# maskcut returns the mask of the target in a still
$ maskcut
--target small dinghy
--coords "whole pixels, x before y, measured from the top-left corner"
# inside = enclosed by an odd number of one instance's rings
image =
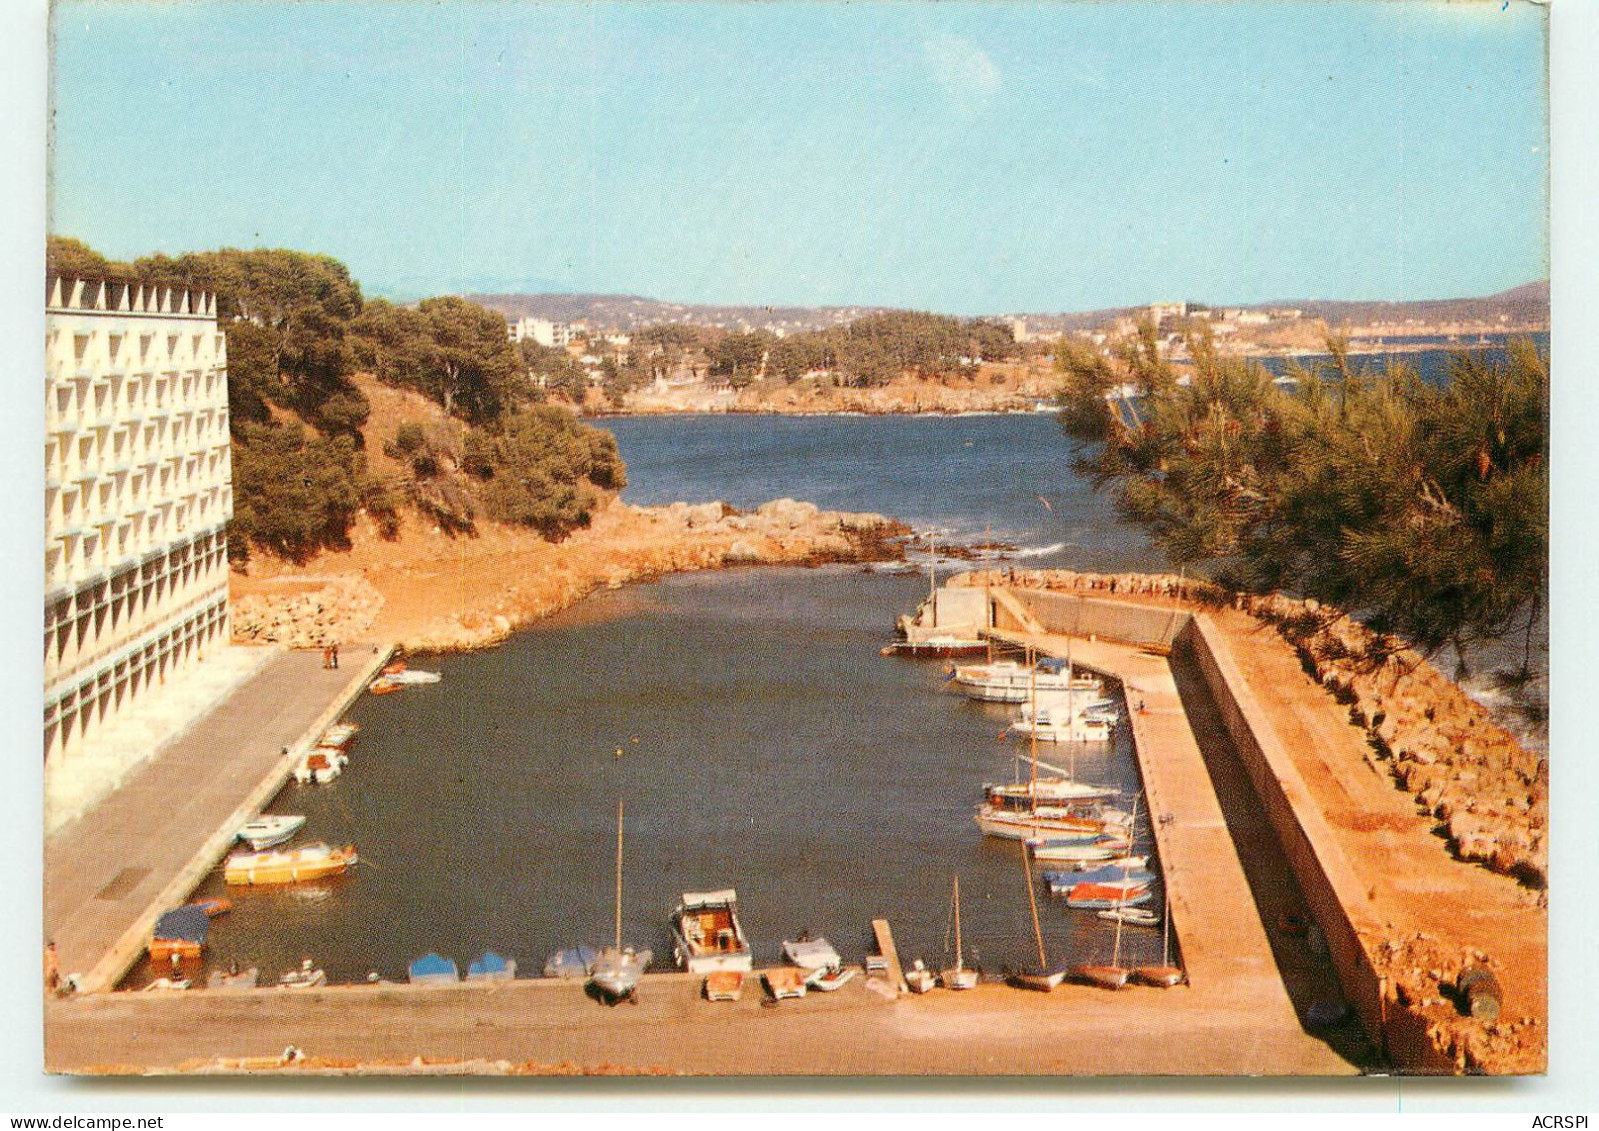
[[[236,839],[246,842],[255,851],[260,851],[286,842],[306,824],[306,816],[297,814],[263,814],[240,827],[236,833]]]
[[[1131,926],[1154,927],[1160,924],[1159,917],[1145,908],[1128,906],[1097,911],[1098,918],[1113,922],[1120,922]]]
[[[1126,969],[1116,965],[1098,965],[1086,964],[1073,967],[1071,973],[1074,980],[1108,989],[1119,990],[1127,984],[1129,973]]]
[[[516,972],[516,963],[514,959],[507,959],[489,950],[480,958],[469,964],[466,981],[480,981],[497,982],[514,980]]]
[[[779,1000],[804,997],[807,990],[804,971],[792,967],[777,967],[765,971],[762,976],[769,993],[774,1000]]]
[[[347,748],[359,731],[359,724],[352,722],[342,722],[329,727],[315,745],[322,747],[343,750]]]
[[[543,969],[544,977],[572,979],[588,977],[592,972],[594,964],[599,954],[598,950],[585,945],[561,949],[547,960]]]
[[[937,981],[935,974],[927,968],[922,959],[918,958],[913,962],[911,967],[904,972],[905,981],[911,992],[918,994],[926,994],[936,987]]]
[[[795,940],[785,940],[782,944],[782,953],[790,963],[807,971],[819,969],[837,969],[843,964],[840,955],[823,936],[811,938],[809,932],[804,932]]]
[[[712,972],[704,979],[703,990],[707,1000],[714,1002],[739,1000],[742,994],[745,976],[743,972],[734,970]]]
[[[327,984],[327,977],[323,970],[315,967],[311,959],[307,958],[302,961],[301,967],[297,970],[288,972],[280,976],[279,987],[285,989],[309,989]]]
[[[1011,974],[1006,979],[1007,983],[1017,988],[1040,992],[1051,992],[1064,980],[1066,972],[1063,968],[1048,971],[1032,972],[1019,972]]]
[[[832,992],[838,990],[854,978],[857,970],[841,968],[837,969],[819,968],[810,973],[806,979],[806,984],[810,989],[822,992]]]
[[[459,971],[456,963],[433,952],[429,953],[411,963],[408,968],[408,979],[411,984],[424,985],[453,984],[459,981]]]
[[[250,967],[242,971],[236,969],[225,971],[219,969],[211,972],[207,979],[206,989],[252,989],[257,986],[259,974],[258,968]]]
[[[188,990],[192,984],[190,979],[186,978],[175,979],[167,977],[161,977],[149,983],[143,987],[141,992],[156,992]]]

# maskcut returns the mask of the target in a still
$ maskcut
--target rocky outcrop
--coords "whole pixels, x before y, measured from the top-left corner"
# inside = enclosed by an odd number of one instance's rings
[[[255,575],[235,578],[233,625],[235,639],[309,647],[362,639],[397,643],[412,651],[455,651],[491,646],[529,622],[564,609],[600,587],[613,588],[674,573],[756,564],[814,565],[903,559],[907,527],[881,515],[819,510],[814,504],[784,498],[746,514],[719,502],[645,508],[612,501],[590,527],[554,544],[529,531],[481,523],[476,537],[453,536],[411,515],[398,542],[385,542],[360,526],[351,553],[325,554],[293,574],[256,567]]]
[[[1456,856],[1514,877],[1529,888],[1541,891],[1547,883],[1548,764],[1495,723],[1488,711],[1413,651],[1314,601],[1275,596],[1249,599],[1249,611],[1273,624],[1294,645],[1303,664],[1327,692],[1348,706],[1351,721],[1366,731],[1374,757],[1440,826]]]

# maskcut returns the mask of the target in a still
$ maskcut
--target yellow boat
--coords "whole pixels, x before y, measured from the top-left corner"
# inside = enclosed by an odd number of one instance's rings
[[[232,885],[282,884],[308,881],[341,874],[359,860],[354,846],[334,848],[323,843],[292,850],[234,854],[227,859],[225,867],[225,883]]]

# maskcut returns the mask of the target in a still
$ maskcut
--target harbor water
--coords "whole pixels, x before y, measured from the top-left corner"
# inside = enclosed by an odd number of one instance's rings
[[[824,934],[852,961],[868,952],[872,918],[890,919],[903,957],[939,964],[950,949],[950,884],[960,874],[967,961],[990,972],[1037,963],[1019,843],[982,837],[973,818],[983,782],[1026,777],[1025,744],[1003,733],[1015,708],[971,703],[949,689],[943,663],[882,658],[895,616],[925,597],[928,578],[835,566],[816,570],[755,568],[686,576],[599,594],[488,652],[412,659],[443,674],[443,683],[360,700],[348,715],[363,726],[344,775],[326,786],[288,786],[269,809],[308,815],[300,840],[357,844],[364,862],[343,878],[278,889],[226,889],[216,873],[196,897],[229,895],[235,909],[215,924],[205,966],[259,966],[265,981],[311,957],[336,982],[403,978],[409,961],[434,950],[465,964],[490,948],[535,974],[555,949],[613,937],[615,807],[627,801],[623,941],[655,949],[657,969],[670,966],[668,916],[683,891],[735,887],[757,963],[776,962],[781,941],[807,929]],[[1117,523],[1109,502],[1069,473],[1067,447],[1051,414],[943,418],[650,418],[609,420],[629,466],[629,502],[722,500],[745,507],[785,494],[827,507],[894,513],[949,540],[991,537],[1017,546],[1016,564],[1126,570],[1159,566],[1140,534]],[[1033,869],[1049,961],[1109,961],[1112,925],[1050,897]],[[1137,793],[1137,776],[1124,724],[1114,745],[1081,748],[1078,775]],[[1141,962],[1160,959],[1159,931],[1124,928],[1123,957]],[[1065,766],[1069,750],[1039,744],[1041,759]]]

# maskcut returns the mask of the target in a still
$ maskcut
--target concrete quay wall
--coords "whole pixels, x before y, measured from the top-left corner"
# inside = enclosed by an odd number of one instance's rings
[[[1134,646],[1169,644],[1191,619],[1191,613],[1178,608],[1139,604],[1058,591],[1012,588],[1008,592],[1024,606],[1047,632],[1086,638],[1098,638]],[[1008,611],[990,601],[991,624],[996,628],[1026,629]]]
[[[347,655],[362,657],[353,674],[295,741],[290,742],[262,776],[249,787],[235,807],[225,814],[182,866],[138,912],[79,982],[81,993],[112,991],[144,954],[156,921],[163,912],[181,904],[235,845],[236,829],[262,811],[288,782],[299,759],[358,697],[392,654],[392,645],[381,645],[362,655],[366,650],[347,649]]]
[[[1369,1037],[1401,1071],[1420,1074],[1453,1074],[1456,1068],[1428,1042],[1423,1022],[1389,999],[1388,986],[1373,966],[1361,936],[1379,937],[1380,926],[1365,909],[1368,894],[1314,803],[1298,771],[1236,665],[1220,632],[1204,615],[1192,617],[1178,638],[1178,648],[1191,652],[1238,751],[1259,800],[1301,888],[1311,918],[1322,933],[1345,995]]]

